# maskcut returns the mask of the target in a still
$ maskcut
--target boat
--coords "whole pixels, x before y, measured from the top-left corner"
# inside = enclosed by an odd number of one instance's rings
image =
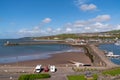
[[[115,58],[120,58],[120,55],[114,55],[114,53],[112,52],[108,52],[108,54],[106,54],[106,57]]]
[[[91,66],[91,64],[86,64],[74,61],[70,60],[69,62],[73,64],[77,67],[82,66]]]
[[[116,43],[114,44],[119,46],[120,44],[120,40],[118,40],[115,42]]]
[[[10,44],[10,42],[8,41],[5,43],[3,44],[6,46]]]

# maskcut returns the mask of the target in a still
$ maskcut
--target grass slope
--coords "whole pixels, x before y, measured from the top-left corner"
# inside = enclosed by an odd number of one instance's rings
[[[105,75],[109,75],[113,76],[120,75],[120,68],[118,68],[114,69],[101,72]]]

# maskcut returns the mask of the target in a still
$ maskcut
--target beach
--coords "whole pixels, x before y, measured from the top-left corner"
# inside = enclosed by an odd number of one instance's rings
[[[1,64],[4,65],[19,66],[30,66],[28,67],[32,66],[31,67],[38,65],[36,64],[49,65],[62,65],[71,64],[70,61],[74,61],[82,63],[85,63],[92,64],[91,61],[88,56],[85,55],[85,53],[79,52],[63,52],[65,53],[54,54],[50,55],[52,56],[46,59],[41,59],[33,60],[18,62],[5,64]]]
[[[91,64],[91,61],[87,55],[86,57],[86,53],[84,49],[82,48],[84,47],[76,46],[72,46],[68,44],[48,44],[32,45],[16,46],[1,46],[5,43],[4,42],[8,41],[13,42],[20,42],[17,40],[1,40],[0,47],[1,52],[0,53],[0,58],[1,56],[0,61],[1,59],[0,64],[2,66],[6,65],[13,66],[23,66],[34,67],[39,64],[46,65],[58,65],[62,66],[60,65],[73,64],[69,62],[72,61],[83,63]],[[20,41],[22,42],[21,39]]]
[[[30,61],[28,61],[18,62],[6,64],[1,64],[0,67],[0,75],[3,75],[1,76],[0,77],[0,79],[4,80],[8,80],[12,77],[14,80],[18,80],[18,77],[23,74],[27,74],[34,73],[34,68],[35,70],[36,65],[41,64],[42,66],[42,67],[50,65],[55,65],[57,69],[57,70],[58,71],[53,74],[49,72],[52,76],[56,76],[49,79],[47,80],[56,80],[57,77],[57,80],[62,80],[60,79],[65,80],[66,80],[65,76],[68,74],[74,73],[74,71],[73,71],[71,66],[69,65],[74,65],[70,63],[70,60],[83,63],[87,63],[92,64],[91,61],[88,56],[85,55],[87,54],[80,52],[63,52],[65,53],[54,54],[50,55],[52,56],[46,59],[28,60]],[[63,76],[63,79],[62,78]]]

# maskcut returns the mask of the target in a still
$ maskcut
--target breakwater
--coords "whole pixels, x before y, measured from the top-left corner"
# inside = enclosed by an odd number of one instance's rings
[[[88,56],[89,57],[92,63],[94,63],[93,54],[92,56],[91,51],[89,47],[87,46],[89,45],[71,45],[75,47],[80,47],[84,48],[84,51],[87,57]]]
[[[31,41],[29,42],[7,42],[3,44],[6,46],[12,46],[25,45],[34,45],[47,44],[65,44],[65,42],[63,41]]]
[[[119,66],[113,63],[105,56],[103,51],[102,51],[97,47],[96,46],[91,44],[90,46],[89,44],[89,47],[92,51],[91,55],[92,53],[94,56],[93,55],[94,63],[96,63],[96,67],[97,65],[100,66],[104,66],[108,68],[112,68],[117,67]]]
[[[104,52],[99,49],[95,44],[88,44],[86,45],[73,45],[76,46],[83,47],[85,51],[85,53],[90,59],[93,64],[93,66],[100,67],[111,68],[118,67],[118,65],[117,65],[112,62],[105,56]]]

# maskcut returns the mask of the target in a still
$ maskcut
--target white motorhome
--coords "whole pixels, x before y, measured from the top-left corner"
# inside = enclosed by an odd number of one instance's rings
[[[55,66],[53,65],[51,65],[50,68],[50,72],[55,72],[56,70]]]
[[[42,68],[42,65],[37,65],[35,68],[35,72],[40,73]]]

